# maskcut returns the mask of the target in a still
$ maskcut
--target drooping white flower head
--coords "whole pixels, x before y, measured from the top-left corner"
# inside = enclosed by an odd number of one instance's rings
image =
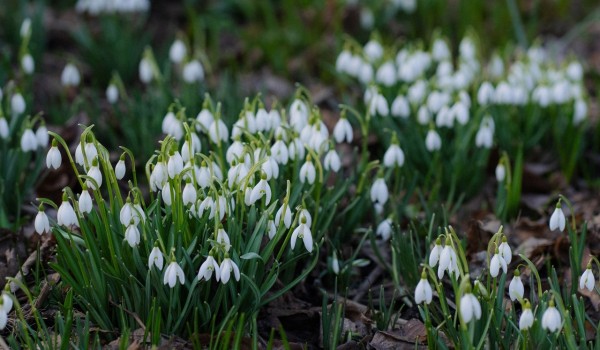
[[[383,47],[379,41],[372,39],[364,46],[364,52],[366,56],[370,62],[374,62],[382,58],[384,51]]]
[[[389,193],[388,188],[383,177],[384,176],[379,176],[374,182],[371,188],[370,193],[370,197],[373,203],[377,203],[382,205],[386,203],[389,198]]]
[[[232,261],[229,257],[226,257],[222,262],[220,266],[220,278],[222,283],[225,284],[229,282],[231,275],[232,271],[237,282],[240,280],[240,272],[238,267],[236,263]]]
[[[266,179],[266,175],[263,173],[262,178],[255,187],[251,190],[250,199],[249,201],[251,205],[255,203],[264,196],[265,198],[265,205],[269,205],[271,198],[271,189]]]
[[[278,228],[282,220],[283,219],[283,223],[288,230],[292,223],[292,213],[290,207],[290,205],[284,201],[282,205],[278,210],[275,217],[275,224]],[[284,206],[285,208],[285,213],[284,210]],[[282,217],[283,214],[283,218]]]
[[[433,60],[438,61],[438,62],[450,60],[451,56],[450,50],[446,41],[440,38],[437,38],[434,42],[431,51]]]
[[[422,304],[424,301],[426,304],[430,304],[432,300],[433,294],[432,288],[427,278],[426,272],[423,271],[419,282],[416,287],[415,292],[415,302],[418,304]]]
[[[42,207],[41,206],[35,218],[34,225],[34,227],[35,231],[39,234],[48,233],[50,232],[50,228],[49,221],[48,217]]]
[[[459,306],[461,318],[465,323],[469,323],[473,320],[479,320],[481,317],[481,306],[478,299],[470,292],[470,288],[468,288],[468,291],[466,290],[464,295],[460,298],[460,306]]]
[[[98,153],[94,143],[90,142],[84,142],[84,147],[82,147],[82,142],[79,142],[75,152],[75,159],[76,163],[85,168],[87,168],[92,161],[97,157]],[[84,153],[85,150],[85,155]]]
[[[435,244],[430,253],[428,262],[430,267],[435,267],[438,263],[443,249],[441,243],[441,239],[438,237],[435,242]]]
[[[290,242],[292,251],[294,248],[297,240],[299,237],[303,241],[305,248],[308,252],[312,252],[313,248],[313,240],[311,230],[306,216],[300,213],[300,217],[299,221],[300,223],[297,228],[293,231]]]
[[[334,128],[333,133],[335,139],[337,143],[348,142],[346,143],[351,143],[353,138],[353,130],[351,125],[349,121],[343,115],[339,120]]]
[[[208,134],[210,139],[214,144],[218,144],[219,141],[224,142],[229,138],[229,131],[227,127],[224,122],[220,119],[213,121],[208,130]]]
[[[273,239],[275,236],[277,232],[277,229],[274,220],[269,220],[267,224],[268,235],[269,239]]]
[[[218,283],[221,276],[220,268],[213,256],[209,255],[200,267],[198,274],[198,281],[203,279],[208,282],[212,276],[213,270],[215,273],[215,277]]]
[[[504,274],[507,272],[507,265],[505,260],[500,256],[499,252],[496,252],[493,256],[490,262],[490,275],[495,278],[499,275],[500,269],[501,267]]]
[[[187,50],[186,46],[182,40],[180,39],[176,39],[172,44],[169,50],[169,58],[173,63],[177,64],[181,63],[186,56],[187,54]]]
[[[435,129],[431,128],[426,135],[425,144],[428,151],[433,152],[438,150],[441,149],[442,143],[442,141],[440,136]]]
[[[127,228],[125,232],[125,239],[132,248],[134,248],[138,246],[140,242],[140,233],[138,227],[134,224],[130,224]]]
[[[493,144],[493,138],[495,129],[492,117],[486,116],[482,121],[476,135],[475,143],[477,147],[484,148],[491,148]]]
[[[522,299],[524,295],[524,286],[522,281],[520,277],[520,272],[516,269],[513,277],[509,285],[509,296],[512,301],[514,301],[518,299]]]
[[[379,83],[387,87],[390,87],[396,84],[397,80],[396,75],[397,77],[396,68],[394,64],[391,60],[383,63],[377,70],[375,76],[375,80]]]
[[[0,138],[5,140],[8,138],[10,131],[8,123],[6,119],[2,116],[0,116]]]
[[[153,265],[157,267],[159,269],[157,270],[162,270],[164,262],[164,258],[162,253],[159,248],[155,245],[150,254],[148,260],[148,265],[149,269],[151,269]]]
[[[405,119],[409,117],[410,115],[410,107],[409,102],[407,98],[401,95],[398,95],[394,100],[392,103],[391,110],[391,115],[395,117],[400,117]]]
[[[498,182],[500,183],[504,181],[506,175],[506,171],[505,167],[502,163],[498,163],[498,164],[495,169],[495,175]]]
[[[392,225],[393,223],[391,218],[387,218],[380,223],[377,228],[376,233],[379,236],[385,241],[387,241],[390,239],[392,231]]]
[[[396,134],[393,134],[392,141],[389,147],[386,151],[383,158],[383,163],[385,166],[390,168],[395,167],[402,167],[404,163],[405,158],[404,153],[400,147],[398,141]]]
[[[25,111],[26,107],[26,103],[24,98],[21,93],[17,92],[12,95],[11,100],[11,107],[12,115],[16,116],[20,115]]]
[[[23,152],[35,151],[36,150],[38,145],[36,137],[33,131],[29,128],[23,132],[20,142],[20,145]]]
[[[80,83],[81,79],[79,71],[75,65],[71,63],[67,63],[62,72],[61,77],[61,82],[64,87],[77,87]]]
[[[523,311],[519,320],[519,329],[522,330],[527,330],[531,328],[535,319],[532,311],[530,303],[526,300],[524,303],[523,307]]]
[[[512,260],[512,251],[509,244],[508,245],[506,236],[502,236],[502,241],[498,248],[500,258],[501,257],[508,265]]]
[[[43,124],[39,126],[35,133],[35,135],[37,140],[38,146],[42,148],[46,148],[48,146],[49,140],[49,136],[47,127]]]
[[[126,171],[125,161],[124,161],[123,157],[121,157],[115,166],[114,170],[115,172],[116,179],[119,180],[123,179],[124,176]]]
[[[198,60],[194,59],[184,65],[182,74],[183,78],[186,83],[193,83],[202,81],[204,78],[204,70],[202,64]]]
[[[195,203],[197,198],[197,192],[192,182],[188,179],[182,193],[182,200],[184,205],[191,205]]]
[[[596,283],[595,282],[595,277],[593,273],[591,268],[591,264],[587,264],[589,265],[587,267],[580,278],[579,283],[579,288],[582,289],[586,288],[590,291],[593,291]]]
[[[455,251],[451,245],[451,241],[448,239],[446,239],[446,243],[441,253],[438,268],[438,278],[441,280],[443,277],[446,270],[449,273],[447,274],[457,276],[459,272],[458,263],[458,259],[457,255]]]
[[[25,74],[30,75],[34,72],[35,66],[35,62],[32,56],[28,53],[26,53],[21,59],[21,66]]]
[[[178,151],[173,151],[170,156],[167,165],[167,170],[169,177],[169,178],[173,179],[174,178],[182,172],[184,167],[184,163],[183,159],[181,155]]]
[[[31,19],[29,18],[25,18],[21,24],[20,31],[20,37],[23,38],[24,38],[31,35]]]
[[[560,330],[562,326],[562,319],[560,313],[554,305],[554,300],[551,300],[548,307],[545,311],[542,317],[542,328],[551,332],[556,332]]]
[[[143,57],[140,61],[139,65],[138,70],[140,81],[141,81],[145,84],[149,83],[153,80],[154,76],[152,65],[149,58],[145,57]]]
[[[108,85],[108,86],[105,93],[106,95],[107,100],[110,104],[114,104],[118,101],[119,97],[119,91],[116,85],[112,83]]]
[[[92,199],[85,185],[79,197],[78,202],[78,206],[79,210],[82,214],[91,213],[93,206]]]
[[[97,190],[98,189],[102,186],[103,180],[102,174],[99,167],[98,162],[98,158],[94,158],[92,162],[92,166],[88,170],[87,174],[91,179],[86,180],[86,185],[93,190]]]
[[[552,215],[550,219],[549,226],[550,230],[553,231],[557,230],[557,229],[562,232],[565,228],[566,224],[566,219],[564,214],[562,210],[562,204],[560,200],[559,200]]]
[[[170,288],[174,288],[178,281],[182,286],[185,282],[185,275],[182,269],[176,261],[172,261],[167,267],[164,274],[163,280],[163,284],[168,284]]]
[[[325,156],[324,158],[323,165],[325,170],[328,171],[330,170],[336,173],[340,170],[341,166],[341,161],[339,156],[335,149],[331,149]]]
[[[58,210],[57,215],[57,225],[62,226],[68,227],[73,226],[79,227],[78,222],[77,216],[72,206],[68,200],[66,193],[63,193],[63,200]]]
[[[304,163],[300,169],[299,176],[299,178],[302,183],[306,183],[307,182],[312,185],[315,181],[316,177],[316,170],[311,158],[308,156],[305,163]]]

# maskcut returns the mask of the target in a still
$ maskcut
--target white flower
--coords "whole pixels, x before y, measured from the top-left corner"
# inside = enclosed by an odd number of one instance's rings
[[[80,195],[78,201],[78,207],[80,212],[83,213],[91,213],[93,206],[92,199],[88,191],[84,187],[84,189]]]
[[[20,30],[20,34],[21,38],[24,38],[31,35],[31,19],[29,18],[25,18],[21,24]]]
[[[46,214],[43,210],[39,210],[35,218],[34,225],[35,231],[39,234],[48,233],[50,232],[50,228],[48,216]]]
[[[29,75],[32,74],[35,68],[35,63],[33,57],[28,53],[22,57],[21,62],[21,66],[24,72],[24,73]]]
[[[300,170],[299,177],[301,182],[304,183],[309,182],[307,183],[312,184],[315,182],[316,174],[316,170],[314,164],[313,164],[311,159],[310,158],[306,160],[306,161],[302,166]]]
[[[256,129],[257,131],[262,132],[267,131],[271,129],[269,113],[264,108],[260,107],[256,113],[255,119],[256,125]]]
[[[209,255],[205,261],[201,264],[198,274],[198,281],[203,279],[209,282],[214,270],[217,283],[220,279],[220,268],[213,256]]]
[[[544,313],[542,317],[542,328],[551,332],[555,332],[559,331],[562,326],[562,321],[560,313],[555,307],[553,302],[551,299],[549,306]]]
[[[573,123],[576,125],[580,124],[583,120],[587,117],[588,109],[587,105],[585,101],[581,99],[578,99],[575,101],[574,108]]]
[[[370,114],[373,115],[388,116],[389,114],[389,108],[388,103],[384,96],[377,92],[372,98],[370,101],[369,106]]]
[[[229,132],[226,125],[225,124],[222,120],[219,119],[214,121],[213,122],[208,129],[208,133],[211,141],[216,144],[220,141],[225,141],[227,140],[229,136]]]
[[[504,165],[501,163],[499,163],[495,169],[495,175],[498,182],[503,182],[505,178],[506,174],[506,170]]]
[[[78,222],[76,214],[72,206],[65,196],[63,196],[63,201],[60,206],[57,213],[57,223],[59,226],[63,226],[67,227],[74,226],[78,227]]]
[[[0,117],[0,138],[4,139],[5,140],[8,138],[9,134],[9,127],[7,122],[5,118],[1,116]]]
[[[334,128],[333,133],[335,139],[337,143],[348,142],[346,143],[351,143],[353,138],[353,130],[351,125],[349,121],[345,117],[341,117]]]
[[[533,313],[529,304],[529,302],[526,302],[523,311],[519,320],[519,329],[522,330],[526,330],[532,327],[534,321],[534,317]]]
[[[491,103],[494,99],[495,93],[494,88],[490,82],[485,81],[481,85],[478,90],[477,97],[478,102],[481,106],[485,106]]]
[[[196,118],[196,129],[197,131],[201,131],[207,133],[210,127],[213,123],[214,121],[214,117],[211,111],[205,108],[203,108],[199,113]]]
[[[378,41],[374,40],[370,40],[364,47],[364,53],[371,63],[372,62],[379,60],[383,55],[384,50],[383,47]]]
[[[512,260],[512,251],[508,243],[507,242],[506,236],[502,236],[502,243],[498,246],[499,256],[507,263],[505,264],[509,264]]]
[[[331,265],[332,270],[336,275],[339,274],[340,270],[340,266],[339,261],[337,257],[337,254],[334,252],[331,262],[332,262]]]
[[[425,142],[427,150],[431,152],[441,149],[441,142],[442,144],[441,138],[437,132],[434,129],[430,129],[427,134],[426,137]]]
[[[460,313],[462,318],[465,323],[469,323],[472,319],[479,320],[481,317],[481,306],[477,298],[471,293],[467,292],[461,297],[460,302]]]
[[[410,114],[410,106],[408,101],[404,96],[400,95],[398,95],[394,100],[392,103],[391,110],[391,115],[397,117],[408,118]]]
[[[230,258],[226,257],[222,262],[220,266],[220,274],[221,282],[224,284],[228,283],[228,282],[230,278],[232,270],[233,271],[236,281],[240,281],[240,272],[238,267]]]
[[[381,84],[385,86],[390,87],[397,83],[396,73],[396,69],[392,61],[387,61],[380,66],[377,71],[375,76],[376,81]]]
[[[500,268],[502,268],[504,274],[505,273],[507,272],[507,265],[505,260],[497,253],[495,254],[494,254],[490,262],[490,275],[494,278],[498,276]]]
[[[171,191],[171,187],[169,182],[168,182],[166,183],[165,183],[162,189],[161,196],[165,205],[170,206],[172,205],[172,198]]]
[[[198,82],[204,80],[204,70],[201,64],[198,60],[193,60],[187,63],[186,63],[183,69],[182,75],[185,82],[190,83]]]
[[[219,228],[217,232],[217,236],[216,241],[221,245],[222,245],[226,252],[230,251],[231,245],[230,240],[228,235],[226,231],[222,228]]]
[[[41,125],[36,131],[35,134],[37,141],[39,147],[45,148],[47,147],[49,142],[49,138],[48,131],[45,125]]]
[[[350,62],[352,59],[352,54],[346,49],[345,49],[337,56],[335,67],[336,67],[336,71],[340,73],[350,73],[349,69],[348,68],[351,63]]]
[[[250,205],[254,204],[257,201],[264,196],[265,196],[265,205],[269,205],[271,198],[271,190],[269,184],[265,178],[262,178],[254,188],[252,189],[250,197]]]
[[[11,98],[11,110],[13,115],[19,115],[23,113],[25,111],[26,107],[25,99],[23,98],[22,94],[17,92],[18,93],[13,94]]]
[[[119,180],[123,179],[124,176],[126,171],[125,162],[123,159],[120,159],[115,166],[115,170],[114,168],[116,179]]]
[[[164,258],[161,251],[160,250],[156,245],[152,250],[149,256],[148,261],[148,266],[150,270],[154,264],[159,270],[162,270],[164,262]]]
[[[428,263],[429,261],[429,266],[434,267],[436,266],[439,261],[441,253],[443,249],[441,245],[441,239],[437,237],[435,244],[430,253]]]
[[[142,223],[145,219],[145,215],[142,208],[140,204],[133,204],[128,200],[123,206],[120,211],[120,221],[122,225],[127,226],[133,221],[134,225],[138,225],[141,220]]]
[[[34,151],[37,149],[38,143],[37,145],[37,140],[34,133],[31,129],[27,128],[24,132],[21,138],[20,143],[21,148],[23,152]]]
[[[392,219],[388,218],[384,220],[378,225],[376,232],[377,235],[382,237],[383,240],[386,241],[391,237],[392,229]]]
[[[423,105],[418,109],[417,114],[417,120],[419,124],[424,125],[428,124],[431,120],[431,116],[429,111],[426,105]]]
[[[509,285],[509,296],[512,301],[514,301],[518,299],[522,299],[524,295],[524,286],[519,274],[518,271],[516,271]]]
[[[441,252],[440,257],[438,269],[438,278],[441,280],[443,277],[446,270],[448,271],[449,275],[455,275],[455,276],[459,273],[458,264],[458,258],[456,253],[452,247],[449,240],[447,240],[445,245]]]
[[[72,86],[75,87],[79,85],[81,79],[80,74],[77,68],[74,64],[70,63],[68,63],[64,68],[61,75],[61,82],[63,86],[68,87]]]
[[[286,228],[290,228],[292,221],[292,215],[290,207],[285,201],[280,208],[278,210],[275,217],[275,224],[278,228],[281,222],[282,216],[282,213],[283,215],[283,222]],[[284,215],[283,211],[285,206],[285,213]]]
[[[11,297],[9,296],[7,292],[2,292],[1,298],[0,309],[2,311],[8,314],[12,309],[13,305],[13,301]]]
[[[181,155],[177,150],[170,155],[167,165],[167,171],[170,179],[176,178],[174,177],[179,174],[183,171],[184,163],[183,159]]]
[[[415,302],[418,304],[422,304],[424,301],[427,305],[431,303],[433,294],[432,288],[427,278],[425,273],[423,273],[419,282],[416,287],[415,292]]]
[[[590,291],[593,291],[595,286],[595,278],[590,265],[589,264],[586,270],[585,270],[580,278],[579,284],[579,288],[582,289],[586,288]]]
[[[374,181],[370,191],[370,195],[372,202],[381,204],[385,204],[389,198],[389,193],[388,188],[383,177],[378,177],[378,179]]]
[[[405,158],[404,153],[400,147],[394,140],[384,154],[383,163],[386,167],[402,167],[404,163]]]
[[[93,190],[95,190],[99,189],[102,185],[103,181],[102,174],[99,168],[97,163],[97,159],[94,159],[92,165],[86,174],[94,180],[88,180],[86,181],[86,185]]]
[[[125,232],[125,239],[132,248],[137,247],[137,246],[140,242],[140,234],[139,230],[135,224],[130,224],[127,228]]]
[[[182,195],[182,200],[184,205],[190,205],[195,203],[196,202],[197,194],[196,190],[194,186],[191,182],[187,182],[184,188]]]
[[[289,159],[289,154],[288,149],[285,143],[280,139],[279,139],[272,145],[271,150],[272,158],[278,163],[283,165],[287,164],[287,163]]]
[[[277,231],[277,229],[274,220],[269,220],[267,224],[268,235],[269,239],[273,239]]]
[[[183,285],[185,282],[185,277],[184,273],[182,269],[177,262],[173,261],[167,266],[165,271],[163,280],[163,284],[168,284],[170,288],[174,288],[179,279],[179,283]]]
[[[557,230],[557,229],[562,232],[565,228],[566,224],[566,219],[564,213],[563,213],[560,201],[559,201],[550,219],[549,226],[550,230],[553,231]]]
[[[202,217],[204,213],[205,210],[210,210],[209,215],[209,219],[213,219],[216,209],[216,205],[212,197],[208,196],[200,203],[200,204],[197,208],[197,213],[198,217]]]
[[[304,158],[305,152],[305,148],[300,138],[296,138],[290,142],[288,146],[288,151],[289,159],[292,160],[300,159]]]
[[[117,87],[113,84],[112,83],[108,85],[108,86],[105,93],[106,95],[107,101],[112,104],[115,104],[118,100],[119,96],[119,92]]]
[[[293,232],[291,238],[291,249],[294,249],[297,239],[300,238],[302,239],[305,247],[308,252],[312,252],[313,246],[313,240],[311,231],[307,221],[306,217],[301,215],[300,224]]]
[[[432,57],[437,61],[445,61],[449,59],[450,59],[451,55],[450,50],[446,41],[440,38],[437,38],[434,42],[432,49]]]
[[[181,63],[187,54],[187,49],[185,45],[182,40],[178,39],[176,39],[172,44],[169,51],[169,57],[172,62],[176,64],[177,64]]]
[[[331,149],[326,155],[324,159],[323,165],[325,170],[331,170],[336,173],[340,170],[341,166],[341,161],[339,156],[335,149]]]
[[[492,118],[486,117],[482,122],[477,132],[476,137],[475,143],[477,147],[484,148],[491,148],[493,144],[493,139],[494,129],[489,122]]]
[[[154,76],[152,65],[149,59],[145,57],[143,57],[140,61],[138,69],[139,75],[140,80],[145,84],[147,84],[151,82]]]

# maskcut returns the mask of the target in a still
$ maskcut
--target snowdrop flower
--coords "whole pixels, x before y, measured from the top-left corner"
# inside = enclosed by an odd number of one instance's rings
[[[296,98],[292,103],[289,108],[290,120],[290,125],[299,133],[308,123],[309,112],[309,108],[303,100]]]
[[[31,35],[31,19],[29,18],[25,18],[21,24],[20,30],[20,34],[21,38],[24,38]]]
[[[514,301],[518,299],[522,299],[524,295],[524,286],[522,281],[520,277],[520,272],[517,270],[515,270],[513,277],[509,285],[509,296],[512,301]]]
[[[257,201],[265,195],[265,205],[269,205],[271,198],[271,190],[269,184],[266,179],[266,174],[263,172],[261,179],[256,186],[252,189],[250,197],[250,205],[254,204]]]
[[[455,275],[455,276],[459,273],[458,264],[458,258],[456,253],[452,247],[450,239],[446,239],[446,243],[440,255],[438,270],[438,277],[440,280],[443,278],[445,271],[448,271],[449,275]]]
[[[40,209],[37,214],[35,218],[34,225],[35,230],[38,234],[49,233],[50,231],[49,219],[44,210],[40,205]]]
[[[0,138],[4,139],[5,140],[8,138],[9,134],[9,128],[8,124],[6,120],[3,116],[0,116]]]
[[[143,57],[140,61],[138,69],[139,77],[141,81],[145,84],[147,84],[151,82],[154,77],[154,75],[152,65],[149,58],[145,57]]]
[[[124,158],[124,156],[121,156],[119,160],[115,166],[114,170],[117,180],[119,180],[123,179],[124,175],[125,175],[126,169]]]
[[[378,41],[374,40],[370,40],[364,47],[364,52],[366,56],[369,60],[370,62],[374,62],[380,59],[383,55],[384,50],[383,47]]]
[[[590,291],[593,291],[595,286],[595,277],[593,273],[591,268],[591,264],[588,264],[586,270],[585,270],[580,278],[579,283],[579,288],[582,289],[586,288]]]
[[[210,127],[213,123],[214,121],[214,117],[212,113],[209,109],[205,108],[203,108],[199,113],[196,118],[196,129],[197,131],[201,131],[207,133]]]
[[[21,93],[17,92],[17,93],[13,94],[11,98],[11,110],[13,115],[20,115],[24,112],[26,108],[26,104],[24,99]]]
[[[37,149],[38,143],[37,145],[37,140],[33,131],[29,128],[24,131],[24,132],[21,138],[20,143],[21,148],[23,152],[35,151]]]
[[[8,315],[12,309],[13,305],[13,301],[7,292],[3,292],[1,297],[0,300],[0,330],[5,328],[8,320]]]
[[[165,205],[170,206],[172,205],[172,200],[171,187],[169,182],[165,183],[162,189],[161,196]]]
[[[132,223],[132,224],[128,226],[125,232],[125,239],[132,248],[133,248],[137,247],[140,242],[140,234],[139,230],[136,225]]]
[[[341,161],[339,156],[335,149],[331,149],[326,155],[324,159],[323,165],[325,170],[330,170],[336,173],[340,170],[341,166]]]
[[[519,320],[519,329],[522,330],[526,330],[532,327],[534,321],[534,317],[533,313],[531,309],[531,306],[528,300],[525,300],[523,307],[523,311]]]
[[[201,64],[198,60],[193,60],[187,63],[186,63],[183,69],[182,75],[185,82],[190,83],[199,82],[204,79],[204,70]]]
[[[184,131],[183,125],[181,121],[177,118],[173,112],[169,111],[165,116],[162,122],[161,127],[163,133],[173,136],[175,139],[179,140],[183,137]]]
[[[221,141],[226,141],[229,137],[229,132],[224,122],[220,119],[213,121],[208,130],[208,134],[210,139],[213,143],[217,144]]]
[[[470,288],[466,288],[465,293],[460,300],[460,312],[462,320],[466,323],[469,323],[472,319],[479,320],[481,317],[481,306],[477,298],[471,293]]]
[[[86,181],[86,185],[93,190],[95,190],[99,189],[102,185],[103,181],[102,174],[99,168],[98,163],[98,158],[94,158],[92,165],[89,169],[87,173],[87,175],[92,178],[87,180]]]
[[[268,236],[270,240],[273,239],[277,231],[277,229],[274,220],[269,220],[267,224]]]
[[[344,115],[342,115],[336,124],[333,131],[333,135],[337,143],[348,142],[346,143],[351,143],[353,138],[353,131],[352,127],[350,123]]]
[[[78,202],[78,206],[79,210],[82,214],[88,213],[92,213],[91,212],[93,208],[92,199],[88,191],[86,186],[84,185],[82,192],[79,196]]]
[[[427,305],[431,303],[433,294],[432,287],[428,281],[427,276],[424,270],[421,275],[421,278],[415,289],[415,302],[418,304],[422,304],[424,301]]]
[[[159,248],[155,245],[150,254],[148,260],[148,266],[150,270],[154,264],[158,269],[158,270],[162,270],[164,262],[164,258],[162,253]]]
[[[29,75],[32,74],[35,68],[35,63],[33,57],[28,53],[22,57],[21,62],[21,66],[25,74]]]
[[[381,65],[378,69],[376,73],[376,81],[381,84],[387,87],[390,87],[397,83],[396,76],[396,69],[392,61],[387,61]]]
[[[174,177],[179,174],[183,171],[184,163],[183,159],[181,155],[178,151],[172,151],[167,164],[167,171],[170,179],[176,178]]]
[[[408,99],[412,105],[417,105],[421,104],[424,100],[427,93],[427,83],[423,80],[419,80],[409,87],[407,95]]]
[[[549,306],[544,313],[542,317],[542,328],[551,332],[555,332],[559,331],[562,326],[562,319],[560,313],[554,305],[554,300],[550,300]]]
[[[506,236],[502,236],[502,241],[498,248],[500,258],[501,257],[508,265],[512,260],[512,251],[508,243],[507,244],[507,240]]]
[[[212,255],[209,255],[200,267],[198,274],[198,281],[203,279],[208,282],[212,276],[213,270],[215,273],[215,277],[218,283],[220,279],[220,268],[218,264]]]
[[[391,110],[391,115],[397,117],[408,118],[410,114],[410,106],[408,101],[405,96],[399,95],[394,99],[392,103]]]
[[[376,230],[376,234],[381,237],[384,241],[388,241],[391,236],[392,230],[392,222],[391,218],[386,218],[388,219],[383,220],[378,226]]]
[[[172,261],[167,267],[165,271],[163,280],[163,284],[168,284],[170,288],[174,288],[179,279],[179,283],[183,285],[185,282],[185,277],[184,273],[182,269],[176,261]]]
[[[500,183],[504,181],[506,175],[506,171],[505,167],[502,163],[498,163],[498,164],[495,169],[495,175],[498,182]]]
[[[221,245],[225,250],[227,252],[230,250],[231,246],[230,240],[228,235],[226,231],[221,227],[220,227],[217,232],[216,242]]]
[[[262,107],[257,110],[255,118],[256,126],[257,131],[262,132],[266,131],[271,129],[269,114],[265,109],[266,108]]]
[[[370,192],[370,196],[373,203],[377,203],[382,205],[386,203],[389,198],[389,193],[388,188],[383,177],[384,176],[379,176],[374,182],[371,188]]]
[[[442,144],[441,138],[437,132],[432,128],[431,127],[426,136],[425,143],[426,147],[428,151],[433,152],[438,150],[441,149],[441,142]]]
[[[181,63],[187,54],[187,49],[185,45],[182,40],[178,39],[176,39],[172,44],[169,50],[169,57],[172,62],[176,64],[177,64]]]
[[[182,194],[182,200],[184,205],[191,205],[195,203],[196,202],[197,194],[196,190],[194,186],[188,178]]]
[[[288,230],[291,225],[292,221],[292,214],[290,208],[290,207],[286,201],[284,199],[284,201],[282,205],[278,210],[275,217],[275,224],[278,228],[282,220],[282,214],[283,216],[283,223]],[[285,208],[285,213],[284,210],[284,206]]]
[[[302,166],[300,170],[299,177],[301,182],[304,183],[308,182],[308,183],[312,185],[315,181],[316,177],[316,170],[314,165],[310,157],[311,156],[307,156],[306,161]]]
[[[301,212],[300,217],[300,224],[293,232],[291,238],[291,249],[293,250],[295,246],[296,242],[299,237],[303,242],[306,249],[309,253],[312,252],[313,246],[313,240],[311,231],[310,227],[307,223],[307,218]]]
[[[429,261],[429,266],[434,267],[436,266],[439,261],[441,253],[443,249],[441,245],[441,239],[438,237],[435,242],[435,244],[430,253],[428,263]]]
[[[370,114],[373,115],[388,116],[389,114],[389,108],[388,103],[384,96],[378,92],[371,98],[369,105]]]
[[[77,216],[72,206],[68,200],[66,193],[63,193],[63,200],[58,210],[57,215],[57,225],[62,226],[68,227],[73,226],[79,227],[78,223]]]
[[[79,142],[75,152],[75,159],[76,163],[85,168],[88,166],[85,164],[96,158],[98,154],[97,150],[95,146],[92,142],[86,142],[82,149],[82,142]],[[85,156],[83,155],[85,150]]]
[[[428,109],[425,105],[423,105],[418,109],[417,114],[417,120],[419,124],[424,125],[428,124],[431,120],[431,116]]]
[[[493,120],[488,116],[483,119],[476,135],[475,143],[477,147],[484,148],[491,148],[493,144],[493,139],[494,131]]]
[[[490,275],[494,278],[498,276],[500,268],[502,268],[504,274],[505,273],[507,272],[507,264],[505,260],[501,257],[498,251],[493,256],[490,262]]]
[[[134,224],[137,225],[145,220],[145,215],[142,208],[140,204],[132,204],[128,197],[126,202],[121,209],[119,215],[120,221],[122,225],[126,226],[130,225],[130,224],[133,219]]]
[[[469,119],[469,113],[468,106],[464,104],[465,103],[459,101],[452,106],[450,113],[452,113],[454,121],[455,119],[460,124],[465,126]]]
[[[220,278],[222,283],[225,284],[229,282],[231,275],[231,271],[232,273],[233,271],[236,282],[240,280],[240,272],[238,266],[228,257],[226,257],[222,262],[220,266]]]
[[[587,117],[588,109],[587,105],[585,101],[581,99],[578,99],[575,101],[574,108],[573,123],[576,125],[580,124]]]
[[[496,78],[500,78],[504,73],[504,63],[502,59],[498,54],[494,54],[489,64],[488,69],[492,77]]]
[[[212,197],[208,196],[200,203],[197,208],[197,213],[198,217],[202,217],[204,213],[205,210],[210,210],[209,213],[209,219],[213,219],[216,209],[216,205]]]
[[[77,87],[80,83],[81,78],[79,71],[75,65],[69,62],[64,68],[61,75],[61,82],[64,87]]]
[[[118,101],[119,97],[119,92],[117,86],[112,83],[108,85],[108,86],[105,93],[107,100],[110,104],[114,104]]]
[[[350,72],[348,68],[351,63],[349,62],[352,60],[352,56],[351,52],[347,49],[345,48],[338,56],[335,63],[336,71],[340,73],[348,73]]]
[[[386,167],[391,168],[396,167],[402,167],[404,163],[405,158],[404,153],[398,143],[397,135],[393,134],[392,141],[389,147],[386,151],[383,158],[383,163]]]
[[[288,149],[285,143],[281,138],[278,138],[271,148],[271,150],[272,158],[278,163],[283,165],[287,164],[287,163],[289,159],[289,154]]]
[[[48,130],[44,124],[40,125],[42,126],[39,126],[35,133],[36,138],[38,146],[44,148],[48,147],[49,139]]]
[[[432,49],[432,56],[434,60],[440,62],[450,60],[451,56],[450,50],[446,41],[440,38],[439,38],[434,41]]]
[[[560,198],[550,219],[549,225],[550,231],[554,231],[558,229],[560,232],[564,231],[566,224],[566,219],[564,214],[562,210],[562,204]]]

